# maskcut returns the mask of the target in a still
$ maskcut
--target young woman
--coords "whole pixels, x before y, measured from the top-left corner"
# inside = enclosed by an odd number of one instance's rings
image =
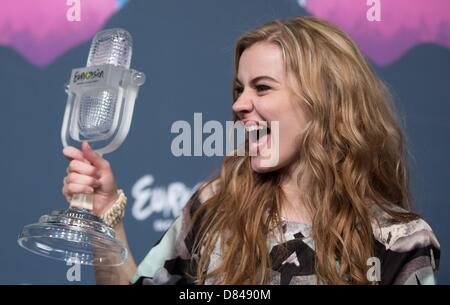
[[[236,45],[233,113],[235,121],[241,120],[249,131],[263,126],[269,126],[267,135],[249,140],[248,148],[255,151],[267,150],[270,155],[278,152],[277,162],[268,165],[263,162],[267,156],[231,156],[224,159],[219,176],[204,184],[192,197],[178,218],[137,268],[132,256],[120,267],[96,269],[98,283],[172,284],[177,283],[220,284],[430,284],[434,283],[440,255],[439,244],[428,224],[417,215],[410,212],[404,138],[385,87],[372,70],[357,47],[346,34],[327,22],[311,17],[300,17],[287,20],[275,20],[243,35]],[[64,148],[64,154],[71,160],[62,190],[68,201],[75,192],[95,192],[94,211],[101,216],[118,204],[117,190],[110,164],[83,143],[81,151],[72,147]],[[120,214],[112,221],[119,238],[126,244],[126,237]],[[279,122],[279,134],[270,132],[271,122]],[[271,147],[271,142],[278,142],[278,147]],[[279,141],[270,141],[273,135]]]

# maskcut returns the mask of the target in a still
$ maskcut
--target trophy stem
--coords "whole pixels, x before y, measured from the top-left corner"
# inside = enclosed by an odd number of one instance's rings
[[[94,210],[93,209],[93,201],[94,197],[93,194],[89,193],[81,193],[77,194],[73,194],[70,204],[71,207],[87,209],[90,211]]]

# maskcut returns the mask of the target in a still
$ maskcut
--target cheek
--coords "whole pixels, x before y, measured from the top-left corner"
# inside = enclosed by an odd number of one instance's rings
[[[290,115],[292,116],[287,116],[280,120],[279,140],[280,163],[285,163],[290,161],[293,159],[298,158],[299,154],[300,148],[305,131],[308,125],[308,122],[305,122],[300,116]]]
[[[292,162],[299,157],[300,146],[302,142],[303,135],[308,125],[310,118],[307,111],[301,107],[298,103],[294,102],[292,96],[288,96],[284,95],[261,103],[257,106],[257,112],[267,121],[279,121],[279,150],[279,160],[277,168],[285,166]]]
[[[286,109],[284,113],[279,116],[280,134],[280,139],[288,144],[295,145],[296,139],[298,136],[302,134],[305,126],[304,120],[298,111],[292,107],[288,108],[290,109]]]

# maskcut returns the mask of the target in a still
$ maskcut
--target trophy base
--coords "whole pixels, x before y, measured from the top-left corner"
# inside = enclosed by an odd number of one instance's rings
[[[103,220],[86,209],[72,207],[66,210],[62,209],[53,211],[51,214],[42,216],[37,223],[25,226],[18,238],[18,244],[25,249],[37,254],[50,258],[86,265],[118,266],[124,263],[127,258],[127,249],[121,242],[116,239],[114,230],[105,224]]]

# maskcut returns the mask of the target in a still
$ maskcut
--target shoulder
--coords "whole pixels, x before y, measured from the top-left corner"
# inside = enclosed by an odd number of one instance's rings
[[[402,222],[395,221],[388,213],[377,207],[374,211],[372,225],[375,242],[375,254],[381,261],[381,282],[387,284],[432,284],[436,283],[436,274],[439,266],[440,250],[440,245],[431,227],[423,218],[419,217],[410,221]],[[399,208],[395,208],[398,212],[406,211]]]
[[[191,218],[193,214],[198,208],[202,204],[204,203],[218,192],[219,188],[219,179],[214,179],[214,180],[206,182],[200,185],[197,189],[193,194],[190,199],[187,203],[182,212],[183,217],[187,218]]]
[[[182,231],[187,233],[187,240],[188,244],[192,245],[193,241],[193,237],[197,234],[199,227],[200,222],[199,221],[202,217],[202,215],[197,215],[196,221],[193,219],[194,215],[201,205],[205,203],[209,199],[218,191],[218,180],[214,180],[203,183],[197,189],[192,195],[182,210],[180,214]]]
[[[407,222],[400,222],[396,221],[389,214],[378,207],[373,209],[372,227],[375,239],[384,245],[389,250],[402,252],[411,250],[412,248],[431,246],[439,249],[440,247],[439,243],[430,225],[421,217]],[[396,206],[395,210],[401,212],[405,212],[407,211]]]
[[[192,224],[192,215],[196,209],[216,192],[216,183],[205,183],[193,193],[179,215],[157,243],[153,246],[144,259],[139,265],[136,273],[130,283],[145,284],[190,284],[194,282],[191,276],[194,272],[191,262],[192,251],[197,229],[196,225]]]
[[[214,180],[204,183],[199,189],[199,201],[202,203],[209,199],[218,192],[219,188],[219,181],[218,179],[214,179]]]

